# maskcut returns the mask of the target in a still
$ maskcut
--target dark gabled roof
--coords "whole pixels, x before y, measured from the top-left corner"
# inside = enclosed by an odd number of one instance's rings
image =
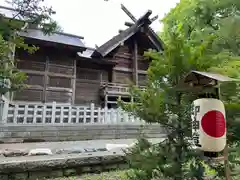
[[[78,55],[78,56],[87,58],[91,58],[91,56],[95,50],[95,48],[86,47],[86,50],[80,53],[81,52],[77,53]]]
[[[49,35],[45,34],[39,29],[27,29],[26,31],[20,32],[19,33],[20,36],[30,39],[34,39],[36,40],[48,42],[65,45],[71,46],[78,50],[79,47],[79,51],[85,50],[86,49],[84,44],[82,41],[83,37],[69,34],[60,32],[56,32],[52,33]],[[0,15],[2,15],[7,18],[11,19],[12,18],[23,21],[27,20],[27,19],[21,16],[15,9],[7,7],[1,6],[0,7]]]
[[[198,75],[202,77],[205,77],[215,80],[222,82],[226,82],[237,81],[236,79],[230,78],[230,77],[215,73],[209,72],[192,71],[191,71],[185,78],[185,81],[189,82],[190,81],[194,81],[196,79],[196,75]]]
[[[147,28],[151,22],[149,19],[149,15],[150,16],[152,12],[151,11],[147,11],[141,18],[137,20],[137,22],[130,27],[123,31],[118,34],[101,46],[96,49],[93,53],[92,55],[93,57],[101,55],[99,56],[103,57],[106,56],[108,54],[122,43],[131,37],[139,31],[141,27],[145,26],[146,24]],[[161,40],[155,32],[150,28],[148,28],[148,30],[147,35],[149,39],[154,45],[156,49],[156,50],[160,51],[163,50],[163,44]]]
[[[157,51],[161,51],[164,50],[164,44],[162,40],[160,38],[154,31],[151,27],[148,27],[148,36],[149,40],[153,43],[157,50]]]
[[[59,32],[51,33],[50,35],[46,34],[44,34],[41,30],[37,29],[29,29],[25,31],[19,33],[20,35],[26,38],[35,39],[37,40],[50,42],[60,44],[76,47],[79,47],[80,49],[84,48],[85,50],[85,46],[81,39],[83,39],[84,38],[79,36],[63,33]]]
[[[0,7],[0,15],[2,15],[6,17],[7,18],[11,19],[13,18],[19,20],[24,20],[24,18],[14,9],[9,7],[1,6]]]
[[[210,72],[206,72],[194,71],[195,70],[191,71],[183,78],[182,78],[176,86],[175,89],[176,87],[178,91],[188,91],[195,92],[199,91],[200,92],[205,92],[202,90],[207,88],[208,87],[212,87],[210,88],[217,87],[217,83],[216,85],[215,81],[224,82],[239,82],[239,80],[237,79],[230,78],[230,77],[215,73]],[[209,90],[208,88],[207,90]]]
[[[133,26],[127,29],[116,36],[114,37],[110,40],[98,48],[93,52],[92,56],[97,56],[99,55],[103,57],[107,55],[110,52],[120,45],[123,42],[135,34],[138,30],[140,26],[136,24],[136,25]]]
[[[79,56],[79,59],[84,60],[90,61],[98,64],[113,65],[111,66],[116,65],[116,62],[106,60],[102,58],[98,59],[100,58],[95,58],[91,56],[92,54],[95,50],[95,48],[86,47],[88,48],[86,50],[82,52],[78,52],[77,55],[78,58]]]

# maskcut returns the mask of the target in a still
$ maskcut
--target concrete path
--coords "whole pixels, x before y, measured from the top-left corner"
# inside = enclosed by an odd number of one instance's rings
[[[71,148],[80,148],[78,147],[87,148],[106,148],[106,144],[124,144],[131,145],[131,144],[136,142],[136,139],[113,139],[111,140],[98,140],[78,141],[74,141],[54,142],[50,142],[30,143],[24,143],[4,144],[0,144],[0,150],[10,149],[13,150],[20,150],[22,149],[27,150],[39,148],[48,148],[54,151],[58,149]],[[154,143],[162,142],[163,138],[153,138],[148,140],[151,142]]]
[[[26,143],[4,144],[0,144],[0,150],[3,154],[3,156],[0,156],[0,159],[13,157],[15,159],[20,157],[21,156],[25,156],[21,158],[26,158],[26,155],[30,153],[30,155],[32,151],[44,151],[51,152],[46,154],[55,156],[56,155],[78,154],[85,153],[90,153],[93,155],[96,153],[103,153],[103,151],[106,151],[110,153],[121,153],[123,148],[124,149],[135,143],[136,143],[136,139],[113,139],[111,140],[96,140],[80,141],[76,141],[54,142],[48,142],[30,143]],[[152,138],[154,139],[149,139],[150,142],[154,143],[158,143],[164,140],[164,138]],[[6,151],[9,155],[6,155]],[[18,152],[21,151],[20,153]]]

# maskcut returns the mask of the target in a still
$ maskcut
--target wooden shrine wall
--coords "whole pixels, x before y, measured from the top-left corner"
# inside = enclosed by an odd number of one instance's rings
[[[112,80],[114,84],[115,83],[127,84],[133,81],[133,55],[132,51],[133,51],[129,46],[123,45],[124,46],[120,46],[117,51],[113,57],[114,60],[117,61],[117,64],[113,70]],[[142,86],[146,84],[146,72],[149,66],[149,61],[144,58],[143,55],[138,55],[138,68],[139,72],[138,84]]]
[[[16,51],[17,66],[19,69],[26,73],[28,77],[26,83],[29,87],[25,89],[14,94],[14,100],[20,101],[47,102],[51,102],[53,101],[65,103],[72,103],[74,98],[73,94],[74,76],[74,58],[69,56],[64,53],[61,53],[61,51],[55,52],[54,51],[48,52],[44,48],[40,48],[37,52],[31,55],[23,51]]]
[[[16,51],[17,66],[19,69],[27,73],[28,77],[26,83],[29,87],[14,94],[14,101],[48,102],[71,103],[79,105],[84,105],[94,103],[97,105],[100,103],[100,93],[101,82],[108,82],[111,78],[113,83],[126,84],[132,82],[133,78],[132,63],[133,65],[133,57],[130,49],[126,46],[121,46],[113,58],[119,63],[113,68],[112,72],[104,66],[95,66],[94,64],[90,64],[84,60],[79,60],[83,63],[76,62],[76,57],[68,55],[65,51],[57,50],[59,51],[41,48],[35,53],[31,55],[23,51]],[[139,75],[138,76],[138,84],[141,86],[145,85],[146,81],[146,71],[148,67],[148,62],[139,55],[138,62]]]
[[[82,105],[89,105],[90,103],[94,103],[95,105],[99,105],[100,103],[100,92],[101,82],[108,82],[108,77],[109,73],[104,66],[101,66],[94,64],[89,63],[85,60],[81,61],[81,59],[77,65],[76,78],[75,103],[75,104]]]
[[[17,63],[17,67],[22,71],[26,73],[28,77],[26,83],[29,87],[14,94],[14,100],[17,101],[45,102],[49,102],[70,103],[80,105],[86,105],[91,103],[99,104],[101,82],[108,82],[109,70],[103,67],[96,66],[93,64],[88,64],[85,59],[82,64],[76,62],[75,57],[71,57],[64,52],[62,54],[61,51],[56,52],[47,50],[41,47],[35,54],[31,55],[27,53],[19,50],[16,54]]]
[[[14,100],[25,101],[38,101],[43,102],[44,100],[45,79],[46,59],[45,55],[40,50],[34,54],[30,55],[22,51],[17,50],[16,52],[17,68],[25,72],[28,77],[25,83],[30,87],[15,93],[14,94]]]

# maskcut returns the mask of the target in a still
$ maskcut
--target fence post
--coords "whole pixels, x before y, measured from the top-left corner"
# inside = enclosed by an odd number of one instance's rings
[[[110,123],[113,124],[114,124],[115,119],[114,118],[114,111],[112,107],[110,110]]]
[[[108,109],[105,105],[104,110],[104,123],[106,123],[108,118]]]
[[[25,104],[24,107],[24,117],[23,124],[27,124],[28,110],[28,104]]]
[[[7,123],[8,113],[9,106],[9,102],[6,98],[2,98],[3,102],[2,118],[2,123]]]
[[[124,118],[123,122],[124,120],[124,123],[128,123],[129,121],[129,117],[128,113],[124,112],[124,116],[123,114]]]
[[[36,124],[36,122],[37,110],[38,106],[36,105],[34,105],[33,118],[33,124]]]
[[[53,101],[52,106],[52,110],[51,123],[55,123],[56,107],[56,103],[57,102]]]
[[[68,123],[73,123],[72,120],[72,106],[69,106],[69,107],[68,111],[69,109],[68,116]]]
[[[95,115],[94,111],[95,111],[94,103],[91,103],[90,108],[91,119],[90,122],[93,123],[94,123],[94,113]]]
[[[46,104],[43,104],[42,109],[42,123],[45,123],[46,121]]]
[[[85,125],[87,117],[86,116],[87,112],[87,108],[85,106],[83,109],[83,122]]]
[[[64,107],[62,105],[60,108],[60,123],[63,124],[64,114]]]
[[[98,112],[97,123],[102,123],[101,109],[102,108],[98,107]]]
[[[14,124],[18,124],[18,107],[19,109],[18,104],[15,104],[14,107],[13,120]]]
[[[80,123],[79,119],[79,115],[80,109],[79,107],[76,107],[76,123]]]
[[[116,123],[118,124],[119,123],[121,118],[120,117],[121,113],[121,109],[119,107],[116,111]]]

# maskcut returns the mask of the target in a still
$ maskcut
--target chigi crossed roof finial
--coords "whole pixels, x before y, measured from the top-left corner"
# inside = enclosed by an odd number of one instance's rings
[[[130,18],[134,23],[126,22],[125,25],[128,26],[135,25],[133,24],[137,22],[137,18],[135,18],[135,16],[122,4],[121,3],[121,8]],[[154,17],[150,19],[150,23],[151,23],[156,20],[158,19],[158,15],[154,16]],[[147,11],[150,13],[151,16],[152,12],[151,10],[150,10]]]
[[[153,46],[155,50],[159,51],[159,52],[163,50],[164,49],[162,41],[149,25],[159,17],[157,16],[152,17],[154,18],[149,18],[153,11],[149,10],[143,14],[139,19],[135,18],[129,10],[122,4],[121,5],[121,9],[130,17],[133,22],[125,22],[125,24],[128,28],[124,30],[119,30],[119,34],[115,36],[110,40],[96,49],[92,55],[92,57],[96,57],[99,56],[104,57],[107,55],[121,44],[130,38],[138,32],[141,32],[145,34]]]

